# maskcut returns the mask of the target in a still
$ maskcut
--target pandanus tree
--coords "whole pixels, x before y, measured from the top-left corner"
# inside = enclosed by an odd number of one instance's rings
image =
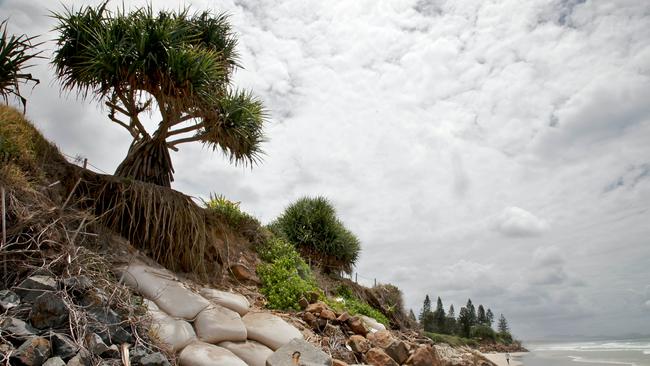
[[[192,142],[200,142],[216,150],[220,150],[235,164],[253,165],[259,161],[264,134],[265,111],[261,102],[248,91],[236,89],[231,84],[232,73],[239,67],[236,49],[237,40],[225,15],[214,15],[210,12],[190,13],[188,9],[177,12],[163,11],[155,12],[150,5],[129,11],[125,9],[110,11],[105,2],[96,7],[88,6],[76,11],[69,9],[52,15],[58,22],[55,30],[59,32],[53,62],[63,90],[76,91],[84,98],[90,97],[104,103],[107,108],[109,119],[129,132],[133,140],[126,157],[116,170],[116,175],[148,182],[163,186],[171,186],[174,171],[169,150],[177,151],[179,145]],[[150,134],[141,122],[141,115],[157,108],[161,118],[155,130]]]
[[[9,35],[7,31],[7,20],[0,22],[0,97],[7,103],[10,96],[14,96],[20,100],[25,108],[26,104],[26,100],[20,92],[20,84],[31,82],[35,85],[40,82],[29,73],[27,73],[23,70],[33,65],[26,64],[33,59],[39,57],[40,52],[35,52],[34,48],[39,45],[31,42],[37,37],[29,37],[26,35]]]

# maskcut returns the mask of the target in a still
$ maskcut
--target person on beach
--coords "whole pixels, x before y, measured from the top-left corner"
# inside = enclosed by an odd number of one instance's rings
[[[506,353],[505,356],[508,366],[509,365],[510,355],[509,353]]]

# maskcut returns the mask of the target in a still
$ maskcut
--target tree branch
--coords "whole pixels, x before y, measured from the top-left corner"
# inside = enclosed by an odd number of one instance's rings
[[[138,137],[138,132],[133,129],[133,128],[122,121],[114,117],[114,115],[109,114],[109,119],[123,127],[127,129],[134,139]]]
[[[203,138],[202,137],[201,135],[196,135],[192,137],[183,138],[172,141],[171,141],[167,143],[168,147],[172,148],[179,144],[189,142],[199,141]]]
[[[190,132],[201,128],[207,125],[203,122],[198,124],[182,128],[175,130],[170,130],[167,134],[166,136],[168,137],[179,134]]]

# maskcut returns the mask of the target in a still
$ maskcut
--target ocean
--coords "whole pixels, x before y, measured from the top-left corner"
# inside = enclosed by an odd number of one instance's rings
[[[633,340],[621,340],[601,341],[554,343],[529,343],[523,344],[531,351],[521,357],[524,366],[595,366],[616,365],[639,366],[650,366],[650,339],[635,339]]]

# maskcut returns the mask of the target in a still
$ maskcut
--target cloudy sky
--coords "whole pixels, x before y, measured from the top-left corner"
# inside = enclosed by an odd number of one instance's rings
[[[563,335],[619,335],[650,330],[650,2],[643,0],[502,0],[403,0],[307,1],[303,0],[223,1],[191,1],[192,8],[227,11],[239,36],[243,70],[236,75],[236,84],[253,89],[265,102],[270,112],[265,162],[251,170],[229,166],[223,157],[199,146],[184,145],[179,153],[172,154],[176,170],[174,188],[200,198],[216,191],[242,203],[242,207],[268,223],[289,203],[304,195],[326,195],[335,205],[344,221],[362,240],[363,252],[357,268],[361,277],[397,284],[404,292],[406,303],[417,312],[426,293],[458,308],[469,298],[507,316],[516,335],[525,339]],[[66,154],[85,156],[98,168],[111,173],[124,156],[130,142],[128,133],[109,121],[95,103],[61,93],[45,59],[32,70],[42,81],[31,94],[27,114]],[[12,31],[43,35],[42,41],[54,38],[49,10],[61,10],[61,5],[52,1],[0,0],[1,18],[9,17]],[[55,45],[49,41],[42,46],[48,54]],[[186,3],[165,2],[174,8]]]

